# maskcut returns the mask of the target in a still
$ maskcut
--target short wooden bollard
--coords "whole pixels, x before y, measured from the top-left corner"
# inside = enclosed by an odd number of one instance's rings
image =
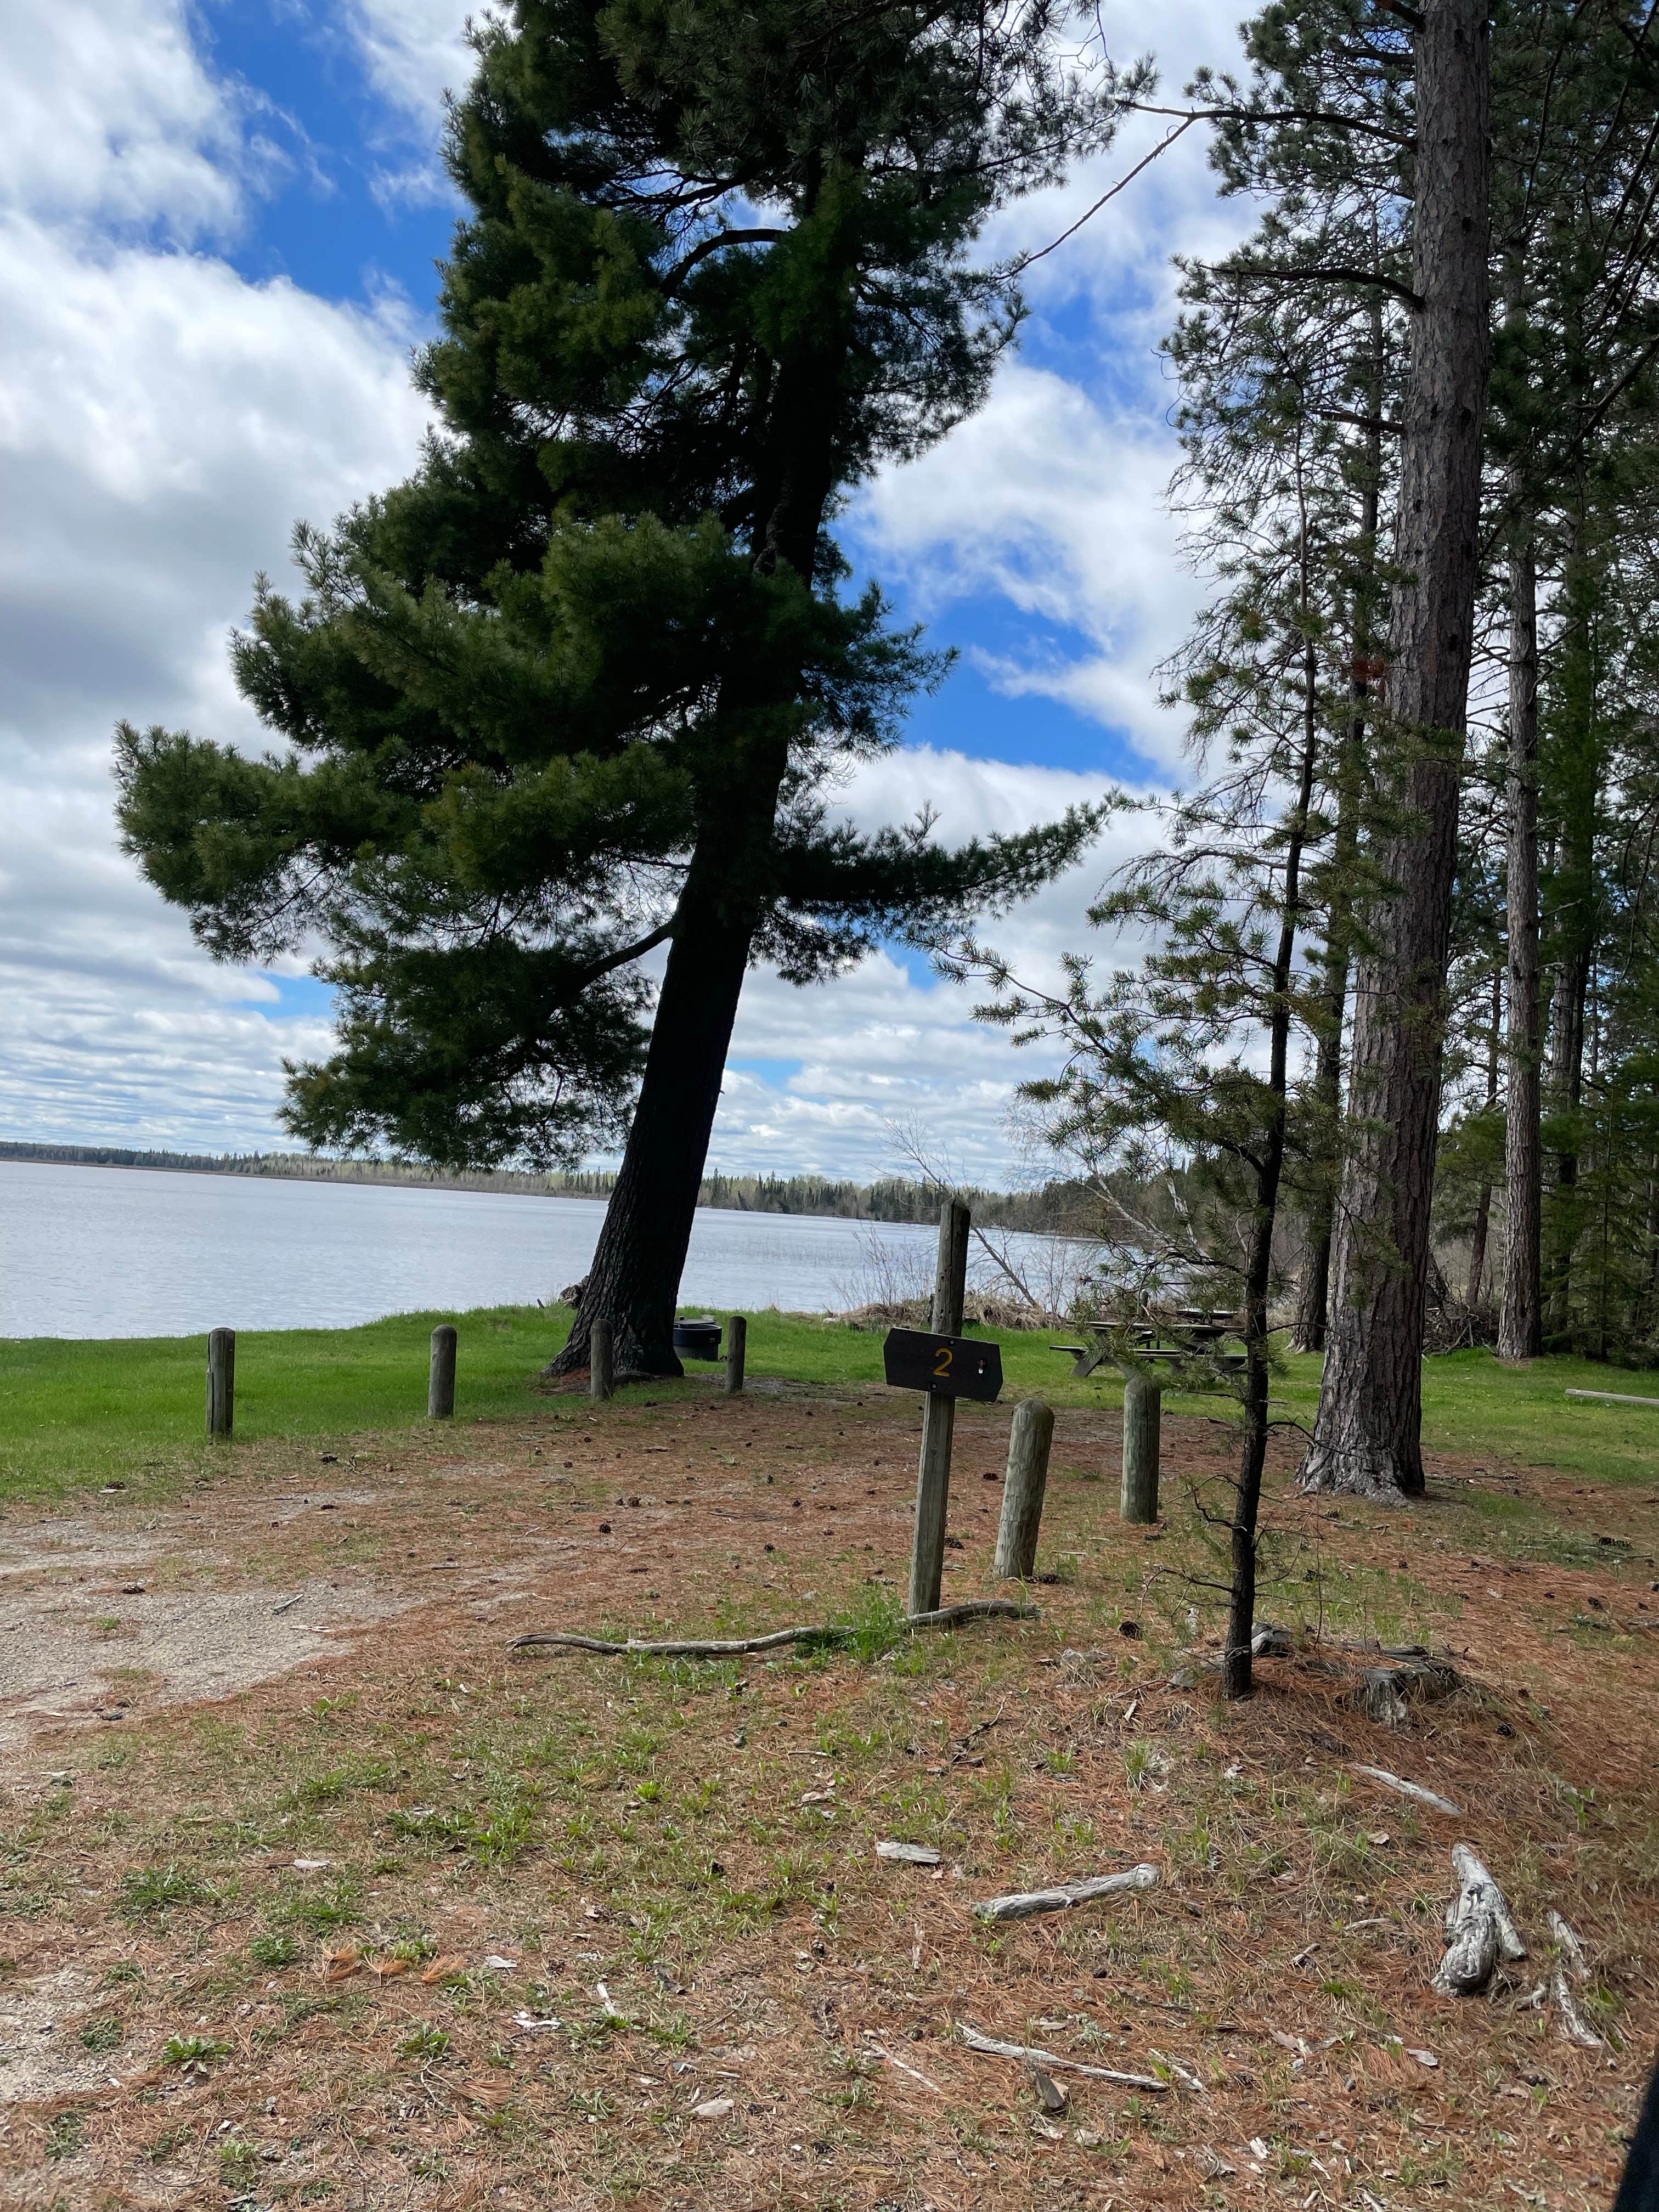
[[[1123,1413],[1121,1520],[1127,1524],[1154,1524],[1158,1518],[1162,1389],[1159,1384],[1133,1373],[1126,1377]]]
[[[206,1410],[207,1434],[211,1437],[230,1437],[234,1426],[235,1351],[235,1331],[220,1327],[209,1334]]]
[[[590,1329],[590,1396],[596,1400],[609,1400],[613,1396],[615,1386],[612,1327],[607,1320],[595,1319]]]
[[[954,1397],[929,1394],[925,1402],[908,1608],[912,1615],[938,1610],[940,1601],[955,1410]],[[959,1200],[951,1200],[942,1207],[932,1322],[934,1334],[958,1335],[962,1328],[970,1222],[969,1208]]]
[[[437,1419],[452,1418],[454,1411],[458,1337],[453,1325],[441,1324],[434,1328],[431,1335],[428,1413],[430,1419]]]
[[[993,1572],[1000,1579],[1028,1579],[1034,1571],[1054,1423],[1054,1411],[1040,1399],[1029,1399],[1016,1407],[1011,1431],[1006,1483]]]
[[[727,1395],[739,1395],[744,1391],[746,1352],[746,1318],[740,1315],[730,1316],[728,1320],[725,1369],[725,1390]]]

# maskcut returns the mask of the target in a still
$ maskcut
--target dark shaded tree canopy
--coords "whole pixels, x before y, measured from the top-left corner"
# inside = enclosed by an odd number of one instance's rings
[[[291,1073],[288,1125],[315,1146],[385,1146],[452,1164],[570,1159],[619,1133],[645,1054],[648,952],[668,943],[641,1121],[670,1107],[692,1131],[673,1188],[695,1194],[744,969],[765,957],[798,984],[830,975],[893,934],[927,935],[1032,890],[1079,854],[1094,826],[1086,811],[1032,832],[945,848],[931,819],[860,833],[828,817],[838,778],[894,741],[908,700],[943,671],[870,586],[854,594],[830,527],[841,501],[878,465],[916,453],[979,404],[1022,312],[1010,270],[975,264],[970,248],[988,216],[1106,135],[1123,82],[1100,92],[1059,46],[1052,6],[726,0],[522,0],[474,32],[477,76],[451,115],[447,160],[469,208],[444,270],[439,335],[416,364],[438,422],[410,480],[296,542],[304,597],[259,586],[251,627],[232,646],[237,683],[286,750],[260,760],[180,732],[119,733],[120,817],[128,848],[216,954],[242,960],[322,944],[319,971],[340,988],[339,1050]]]

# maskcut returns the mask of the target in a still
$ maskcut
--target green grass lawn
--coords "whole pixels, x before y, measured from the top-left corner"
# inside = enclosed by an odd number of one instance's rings
[[[395,1316],[353,1329],[242,1333],[237,1356],[237,1437],[247,1441],[289,1437],[337,1440],[423,1425],[428,1337],[435,1322],[453,1319],[460,1332],[457,1418],[461,1424],[528,1417],[543,1407],[535,1378],[568,1328],[568,1308],[502,1307],[451,1315],[430,1312]],[[105,1340],[40,1339],[0,1341],[0,1498],[46,1498],[117,1479],[160,1488],[224,1460],[204,1439],[204,1337]],[[1508,1371],[1485,1352],[1434,1358],[1425,1364],[1425,1438],[1431,1446],[1577,1472],[1598,1481],[1654,1481],[1659,1471],[1659,1410],[1567,1401],[1566,1387],[1659,1393],[1659,1382],[1565,1358]],[[750,1373],[825,1383],[878,1382],[882,1373],[881,1337],[836,1322],[764,1312],[750,1316]],[[1117,1404],[1121,1386],[1104,1375],[1077,1382],[1047,1335],[991,1332],[1002,1346],[1006,1399],[1042,1392],[1055,1405]],[[1279,1386],[1283,1415],[1311,1423],[1317,1399],[1319,1361],[1287,1358]],[[1225,1413],[1222,1401],[1170,1397],[1170,1411]]]

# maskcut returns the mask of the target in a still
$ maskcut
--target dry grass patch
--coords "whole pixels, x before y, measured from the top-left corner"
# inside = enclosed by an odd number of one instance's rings
[[[1246,1707],[1219,1708],[1207,1692],[1206,1554],[1179,1481],[1218,1465],[1226,1438],[1199,1421],[1167,1425],[1169,1522],[1150,1538],[1115,1521],[1115,1417],[1062,1412],[1045,1534],[1041,1621],[911,1640],[898,1630],[916,1425],[913,1401],[807,1390],[549,1404],[539,1421],[404,1440],[342,1466],[261,1446],[175,1522],[153,1514],[145,1579],[177,1553],[202,1598],[328,1588],[404,1610],[215,1704],[167,1705],[166,1681],[134,1685],[126,1720],[46,1723],[15,1760],[0,1844],[0,2072],[6,2205],[800,2208],[800,2212],[1221,2204],[1603,2203],[1655,2035],[1659,1641],[1646,1631],[1656,1510],[1547,1477],[1441,1464],[1425,1505],[1398,1512],[1273,1497],[1279,1582],[1263,1605],[1302,1641]],[[852,1650],[738,1665],[506,1656],[530,1626],[745,1633],[805,1618],[856,1623]],[[1430,1992],[1458,1836],[1502,1878],[1534,1952],[1490,2005]],[[1368,1633],[1449,1651],[1471,1686],[1395,1733],[1342,1703],[1357,1663],[1340,1647]],[[987,1589],[1007,1414],[963,1409],[946,1597]],[[1585,1938],[1607,2054],[1574,2051],[1527,1995],[1547,1972],[1549,1905]],[[987,1928],[975,1899],[1146,1860],[1159,1865],[1158,1888],[1060,1917]],[[1023,2068],[967,2051],[953,2021],[1169,2084],[1140,2094],[1066,2071],[1059,2112]],[[1358,1762],[1408,1775],[1465,1808],[1449,1821],[1360,1779]],[[878,1861],[882,1837],[937,1848],[938,1870]],[[1196,1627],[1194,1686],[1169,1686]],[[98,1527],[125,1534],[117,1498]]]

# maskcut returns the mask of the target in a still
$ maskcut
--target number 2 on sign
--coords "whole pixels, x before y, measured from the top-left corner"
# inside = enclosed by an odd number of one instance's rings
[[[948,1378],[951,1371],[953,1348],[947,1346],[938,1348],[933,1374],[935,1378]]]

